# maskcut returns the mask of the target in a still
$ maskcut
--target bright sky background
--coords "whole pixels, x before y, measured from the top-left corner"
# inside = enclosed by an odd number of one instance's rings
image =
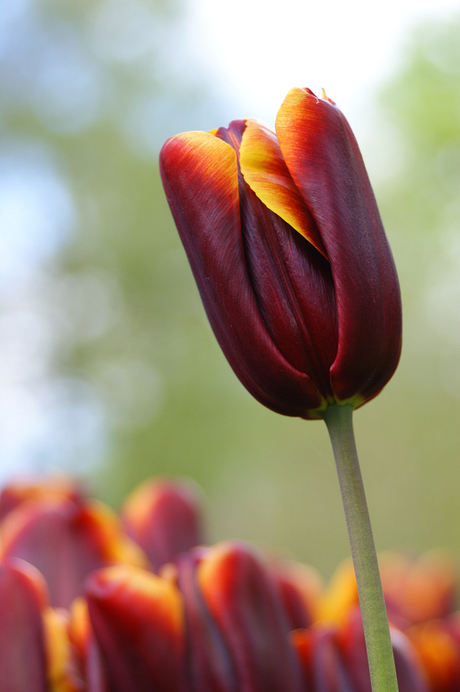
[[[222,83],[227,84],[229,91],[239,95],[241,104],[247,109],[238,117],[259,117],[273,123],[277,109],[291,86],[311,87],[318,94],[322,88],[347,114],[356,107],[382,79],[396,69],[410,29],[423,19],[448,17],[460,9],[458,0],[388,0],[378,3],[367,0],[279,0],[275,3],[268,0],[234,0],[225,3],[213,0],[190,0],[189,17],[192,24],[195,48],[207,63],[211,62]]]

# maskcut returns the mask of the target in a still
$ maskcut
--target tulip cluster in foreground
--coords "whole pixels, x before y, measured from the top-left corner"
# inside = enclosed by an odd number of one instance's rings
[[[194,491],[188,485],[160,480],[148,482],[130,495],[118,518],[104,505],[89,499],[77,486],[63,481],[39,485],[13,485],[4,489],[0,497],[0,690],[7,692],[370,692],[370,684],[355,581],[351,564],[343,564],[326,587],[314,569],[294,562],[278,560],[243,542],[230,541],[211,546],[204,545],[199,508]],[[435,554],[413,559],[391,554],[381,558],[382,576],[391,625],[400,692],[457,692],[460,688],[460,615],[454,612],[458,574],[447,557]]]

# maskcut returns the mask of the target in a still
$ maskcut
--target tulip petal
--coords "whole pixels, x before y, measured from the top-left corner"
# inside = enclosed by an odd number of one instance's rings
[[[323,594],[318,605],[318,620],[328,623],[338,623],[342,624],[348,616],[349,612],[359,603],[358,593],[354,568],[351,559],[347,559],[339,565],[331,579],[327,588]]]
[[[42,613],[46,605],[46,587],[40,574],[32,567],[18,560],[12,560],[0,565],[0,689],[4,692],[48,692],[47,671],[43,622]]]
[[[117,692],[184,692],[188,689],[185,681],[184,658],[184,630],[182,600],[177,587],[169,581],[141,569],[119,565],[95,572],[88,580],[86,594],[91,622],[112,689]]]
[[[266,207],[242,180],[241,184],[241,214],[247,265],[259,311],[273,342],[287,361],[299,371],[308,375],[327,402],[334,402],[329,376],[330,367],[336,355],[337,345],[337,321],[334,286],[329,262],[304,238],[277,215]]]
[[[302,235],[327,259],[327,254],[322,240],[314,221],[289,172],[283,158],[276,134],[263,124],[255,120],[247,119],[240,150],[240,163],[241,171],[246,182],[259,198],[269,209],[277,214]]]
[[[161,480],[148,480],[133,491],[124,504],[122,511],[123,523],[126,531],[142,548],[148,556],[153,566],[157,570],[164,564],[173,560],[180,554],[204,542],[198,500],[190,484]]]
[[[330,372],[332,388],[338,401],[353,400],[356,406],[375,396],[389,379],[398,364],[401,346],[401,309],[397,275],[375,200],[358,146],[349,125],[340,111],[329,99],[319,99],[308,90],[291,89],[277,114],[276,131],[283,156],[292,177],[317,225],[331,264],[337,299],[339,340],[337,355]]]
[[[327,401],[334,401],[329,379],[329,369],[336,355],[337,343],[337,322],[334,287],[329,263],[311,244],[280,217],[269,209],[250,188],[240,174],[239,182],[242,235],[248,274],[260,315],[273,342],[287,361],[298,371],[307,374]],[[219,128],[218,135],[238,150],[242,137],[231,122],[229,129]],[[307,417],[316,418],[318,413],[310,411]],[[260,363],[260,368],[263,372],[264,363]]]
[[[247,546],[237,543],[226,543],[211,550],[198,567],[197,578],[205,602],[223,635],[234,663],[239,689],[254,692],[277,692],[284,689],[294,692],[302,690],[300,666],[289,638],[289,628],[280,593],[266,566],[256,552]]]
[[[356,687],[353,683],[345,662],[342,657],[337,642],[337,632],[334,628],[326,627],[318,627],[310,629],[299,629],[292,632],[291,637],[301,662],[305,683],[303,688],[316,692],[359,692],[368,692],[367,688]]]
[[[363,689],[354,685],[346,665],[340,654],[335,638],[335,632],[332,630],[325,629],[316,632],[313,640],[312,667],[313,689],[319,692],[355,692],[356,689]]]
[[[81,688],[81,679],[77,671],[75,652],[69,637],[69,613],[66,609],[47,607],[43,613],[43,618],[47,656],[49,688],[50,692],[78,692]]]
[[[319,601],[324,589],[323,582],[318,572],[311,567],[292,561],[286,561],[273,567],[282,595],[286,611],[289,617],[291,630],[309,627],[317,618]]]
[[[76,668],[80,677],[83,682],[82,686],[85,692],[110,692],[109,683],[105,672],[100,650],[95,638],[88,611],[88,605],[86,601],[82,596],[74,600],[70,611],[69,634],[70,640],[73,648],[76,664]]]
[[[218,137],[208,133],[186,133],[172,138],[165,143],[160,156],[160,167],[166,194],[180,235],[189,259],[211,326],[231,366],[243,384],[256,399],[273,410],[288,415],[309,417],[309,411],[323,407],[325,403],[317,388],[308,376],[291,365],[277,348],[267,329],[259,310],[249,276],[241,229],[237,160],[234,149]],[[229,138],[234,137],[233,131],[229,131]]]

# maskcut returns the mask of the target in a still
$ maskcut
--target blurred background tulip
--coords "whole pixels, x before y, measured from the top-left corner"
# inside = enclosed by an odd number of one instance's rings
[[[244,116],[260,117],[272,125],[281,100],[292,86],[309,84],[318,94],[322,86],[346,114],[361,146],[400,276],[404,311],[404,348],[397,374],[378,399],[356,413],[355,426],[376,541],[380,549],[449,547],[460,555],[460,467],[458,463],[460,402],[460,247],[457,234],[460,216],[459,19],[450,0],[397,2],[385,11],[368,3],[286,3],[281,17],[261,11],[261,1],[237,2],[224,18],[205,0],[3,0],[0,15],[0,361],[0,474],[3,482],[20,471],[74,471],[97,489],[97,495],[114,507],[148,474],[178,474],[192,477],[204,490],[211,519],[209,541],[236,537],[275,547],[318,567],[326,577],[349,551],[337,483],[325,426],[276,416],[253,401],[227,366],[208,325],[160,185],[156,155],[167,137],[182,130],[207,130]]]

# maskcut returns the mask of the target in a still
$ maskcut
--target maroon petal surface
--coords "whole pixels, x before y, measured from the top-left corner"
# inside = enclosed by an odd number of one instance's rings
[[[280,592],[268,566],[254,549],[239,543],[225,543],[211,550],[198,566],[197,574],[198,582],[204,601],[222,634],[235,668],[239,692],[300,692],[302,688],[300,666],[289,637],[289,627]]]
[[[178,584],[183,596],[187,631],[187,667],[191,681],[192,689],[202,692],[239,692],[235,666],[232,660],[227,642],[211,614],[204,600],[197,583],[197,566],[201,560],[211,549],[201,549],[188,556],[183,556],[178,565],[179,575]]]

